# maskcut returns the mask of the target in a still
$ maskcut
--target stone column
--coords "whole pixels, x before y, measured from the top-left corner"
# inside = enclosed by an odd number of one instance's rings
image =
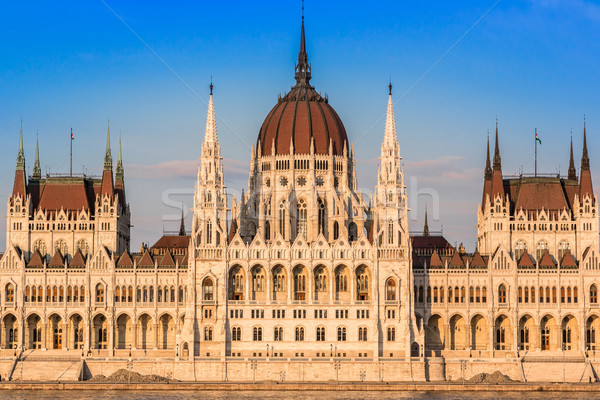
[[[466,329],[465,338],[465,349],[469,349],[471,347],[472,341],[472,332],[471,325],[470,323],[465,325]]]
[[[48,349],[47,343],[48,339],[48,329],[49,323],[47,322],[43,324],[42,323],[43,334],[42,336],[43,340],[42,347],[44,350]],[[4,329],[3,330],[4,332]]]
[[[133,322],[132,320],[133,339],[133,344],[132,348],[133,350],[137,350],[138,344],[138,332],[137,328],[138,326],[137,322]]]
[[[115,326],[114,321],[114,316],[111,315],[108,324],[109,337],[108,338],[109,343],[108,344],[109,352],[109,356],[114,356],[114,347],[115,349],[114,342],[114,330]]]
[[[153,349],[156,350],[158,349],[158,337],[159,325],[158,321],[152,325],[154,325],[154,342]]]

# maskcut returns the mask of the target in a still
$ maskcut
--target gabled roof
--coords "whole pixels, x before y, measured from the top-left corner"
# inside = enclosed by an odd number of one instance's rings
[[[547,251],[546,251],[539,262],[540,269],[541,268],[554,268],[557,266],[556,265],[549,252]]]
[[[430,265],[432,267],[437,267],[442,268],[444,265],[440,257],[437,252],[438,251],[434,251],[432,255],[431,254]]]
[[[175,262],[169,251],[166,251],[164,255],[160,261],[159,262],[159,266],[166,267],[175,267]]]
[[[150,249],[168,249],[179,248],[177,249],[188,248],[191,236],[183,235],[163,235]]]
[[[234,219],[232,219],[228,236],[228,244],[232,242],[237,232],[237,221]],[[272,236],[272,231],[271,234]]]
[[[480,253],[479,253],[477,249],[470,263],[470,268],[485,268],[488,266],[487,265]]]
[[[576,261],[570,251],[571,250],[567,250],[561,262],[561,267],[564,268],[577,268],[578,266]]]
[[[57,249],[54,254],[49,264],[48,263],[48,267],[53,268],[65,267],[64,266],[64,259],[60,252],[61,251]]]
[[[134,265],[130,255],[125,251],[121,256],[117,264],[118,267],[133,267]]]
[[[148,250],[146,250],[141,258],[138,262],[137,265],[140,267],[154,267],[154,262]]]
[[[449,267],[452,268],[462,268],[465,266],[463,261],[458,252],[455,252],[449,264]]]
[[[40,254],[39,250],[36,250],[33,255],[28,264],[27,263],[27,267],[34,268],[43,268],[44,266],[43,258],[45,258]]]
[[[519,260],[518,259],[518,264],[517,264],[519,268],[535,268],[535,262],[531,256],[530,256],[526,250],[525,250],[523,254]]]
[[[82,268],[86,266],[85,258],[82,253],[81,250],[78,249],[70,264],[68,265],[71,267],[75,267]]]

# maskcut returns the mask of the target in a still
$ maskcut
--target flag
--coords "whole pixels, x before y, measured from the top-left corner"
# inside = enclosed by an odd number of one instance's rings
[[[74,139],[74,135],[72,129],[71,130],[71,138],[72,142]]]
[[[535,135],[535,139],[538,143],[539,141],[540,146],[542,143],[542,142],[537,133],[536,131]]]

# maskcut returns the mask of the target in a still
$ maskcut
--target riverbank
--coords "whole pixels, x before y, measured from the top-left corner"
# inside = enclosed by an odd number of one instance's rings
[[[0,391],[15,390],[92,390],[157,391],[222,391],[226,392],[243,391],[327,391],[387,392],[402,391],[427,392],[532,392],[598,392],[600,388],[599,384],[564,384],[530,383],[485,384],[453,383],[446,382],[434,383],[327,383],[284,383],[268,382],[246,383],[229,383],[187,382],[151,383],[67,382],[1,382]]]

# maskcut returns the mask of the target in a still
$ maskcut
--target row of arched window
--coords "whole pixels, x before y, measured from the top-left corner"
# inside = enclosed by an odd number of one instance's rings
[[[76,286],[68,285],[65,292],[65,286],[46,286],[45,292],[43,286],[28,286],[25,287],[24,301],[27,303],[43,303],[45,294],[45,301],[48,303],[61,303],[65,301],[68,303],[81,303],[85,302],[85,286]],[[12,289],[14,295],[14,288],[12,288],[8,288],[8,286],[12,286],[12,283],[7,286],[7,300],[8,302],[9,292]]]
[[[136,290],[136,302],[149,303],[154,302],[154,298],[156,294],[156,302],[160,304],[174,304],[175,302],[182,303],[185,301],[185,289],[180,285],[178,290],[173,286],[160,286],[156,288],[156,293],[154,286],[138,286]],[[134,290],[132,286],[117,286],[115,289],[115,302],[120,303],[129,303],[133,302],[133,296]]]
[[[578,287],[560,287],[560,300],[558,297],[558,291],[556,286],[550,287],[545,287],[539,286],[539,303],[554,304],[558,302],[559,299],[562,304],[578,303]],[[536,287],[526,287],[518,286],[518,303],[536,303]],[[501,297],[505,299],[505,295]],[[505,300],[501,302],[507,302]]]
[[[279,326],[273,327],[273,341],[284,341],[284,328]],[[241,327],[235,326],[231,328],[231,341],[242,341],[242,331]],[[326,342],[326,327],[317,327],[315,333],[315,340],[319,342]],[[252,341],[263,341],[263,327],[252,327]],[[294,337],[295,341],[305,341],[305,328],[300,326],[295,328],[294,333]],[[347,341],[347,327],[337,327],[337,341]],[[358,327],[358,341],[368,341],[368,327]],[[395,327],[388,327],[387,332],[387,341],[396,341],[396,331]]]
[[[456,286],[455,287],[449,286],[447,294],[447,303],[466,303],[468,298],[469,303],[474,304],[487,303],[487,287],[473,286],[469,286],[468,297],[467,299],[467,291],[464,286],[460,287]],[[446,300],[444,289],[444,287],[430,286],[425,287],[423,286],[415,287],[415,301],[420,304],[425,303],[444,303]]]

